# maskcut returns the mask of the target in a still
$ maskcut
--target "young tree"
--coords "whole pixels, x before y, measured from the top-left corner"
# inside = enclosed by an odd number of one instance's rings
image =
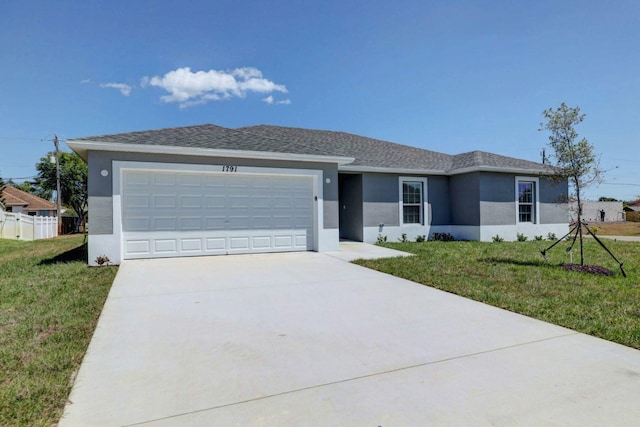
[[[2,177],[0,175],[0,211],[4,210],[4,202],[3,193],[5,185],[6,185]]]
[[[540,124],[541,129],[550,132],[548,146],[552,149],[551,160],[556,172],[550,178],[556,181],[568,180],[574,192],[577,208],[578,231],[580,239],[580,255],[581,265],[584,265],[584,257],[582,233],[582,206],[581,193],[584,188],[593,183],[601,181],[602,172],[599,168],[598,160],[594,152],[594,148],[586,138],[579,139],[575,127],[584,120],[586,114],[581,114],[579,106],[569,107],[563,102],[559,107],[546,109],[542,114],[547,121]]]
[[[88,198],[87,187],[87,165],[76,153],[60,152],[60,177],[61,203],[73,209],[77,215],[74,228],[77,233],[79,228],[86,216],[87,202]],[[38,173],[36,180],[36,185],[42,189],[51,193],[56,189],[56,165],[50,161],[50,157],[55,154],[49,153],[47,157],[43,157],[36,165],[36,169]]]

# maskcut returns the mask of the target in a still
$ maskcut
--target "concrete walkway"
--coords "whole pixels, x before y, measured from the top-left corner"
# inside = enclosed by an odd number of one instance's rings
[[[281,254],[128,261],[121,266],[65,410],[60,426],[353,426],[390,427],[413,426],[632,426],[640,420],[640,352],[635,350],[353,265],[331,255],[306,252]]]

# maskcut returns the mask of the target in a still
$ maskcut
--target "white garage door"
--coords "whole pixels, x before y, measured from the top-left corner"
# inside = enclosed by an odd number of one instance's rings
[[[313,250],[313,178],[308,176],[274,175],[254,175],[150,171],[129,170],[123,172],[122,209],[123,250],[125,259],[268,252]]]

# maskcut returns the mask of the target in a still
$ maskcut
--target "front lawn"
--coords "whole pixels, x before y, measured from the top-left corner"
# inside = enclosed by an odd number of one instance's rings
[[[117,267],[89,268],[86,263],[86,247],[83,243],[83,236],[76,235],[32,242],[0,240],[0,425],[50,426],[58,423],[72,385],[73,377],[79,367],[93,332],[106,297],[117,271]]]
[[[603,241],[620,261],[624,261],[625,279],[620,273],[617,263],[592,239],[585,240],[586,264],[602,265],[615,272],[614,276],[606,277],[562,270],[557,264],[570,263],[570,255],[566,250],[568,243],[562,242],[547,254],[551,265],[545,262],[539,251],[551,245],[550,241],[535,241],[503,243],[459,242],[388,243],[383,246],[416,254],[412,257],[372,260],[358,260],[358,264],[446,291],[628,346],[640,349],[640,269],[637,264],[640,259],[640,243]],[[579,251],[577,243],[573,251],[573,263],[579,262]]]

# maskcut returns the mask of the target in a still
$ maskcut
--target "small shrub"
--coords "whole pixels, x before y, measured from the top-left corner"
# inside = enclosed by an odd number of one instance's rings
[[[534,239],[537,241],[541,241],[543,240],[543,236],[541,235],[538,235],[534,236]]]
[[[524,242],[528,239],[526,235],[522,233],[517,233],[517,241],[520,242]]]
[[[426,240],[426,236],[424,235],[418,235],[416,238],[416,242],[419,243],[424,242]]]
[[[379,245],[387,242],[387,237],[386,235],[384,236],[380,234],[379,234],[375,243]]]
[[[557,240],[557,238],[555,234],[556,233],[550,232],[547,235],[547,240],[551,240],[552,241]]]
[[[598,230],[599,232],[599,228],[600,227],[593,226],[589,227],[589,228],[593,234],[597,234]]]
[[[451,241],[455,241],[455,238],[449,233],[433,233],[432,236],[432,240],[437,241],[444,241],[446,242]]]
[[[105,255],[100,255],[102,256],[98,256],[95,260],[95,262],[98,266],[109,265],[110,263],[110,259]]]
[[[400,238],[398,238],[398,241],[403,243],[408,242],[407,234],[406,233],[402,233]]]
[[[499,243],[504,242],[504,240],[501,236],[497,235],[496,235],[492,237],[492,241],[495,243]]]

